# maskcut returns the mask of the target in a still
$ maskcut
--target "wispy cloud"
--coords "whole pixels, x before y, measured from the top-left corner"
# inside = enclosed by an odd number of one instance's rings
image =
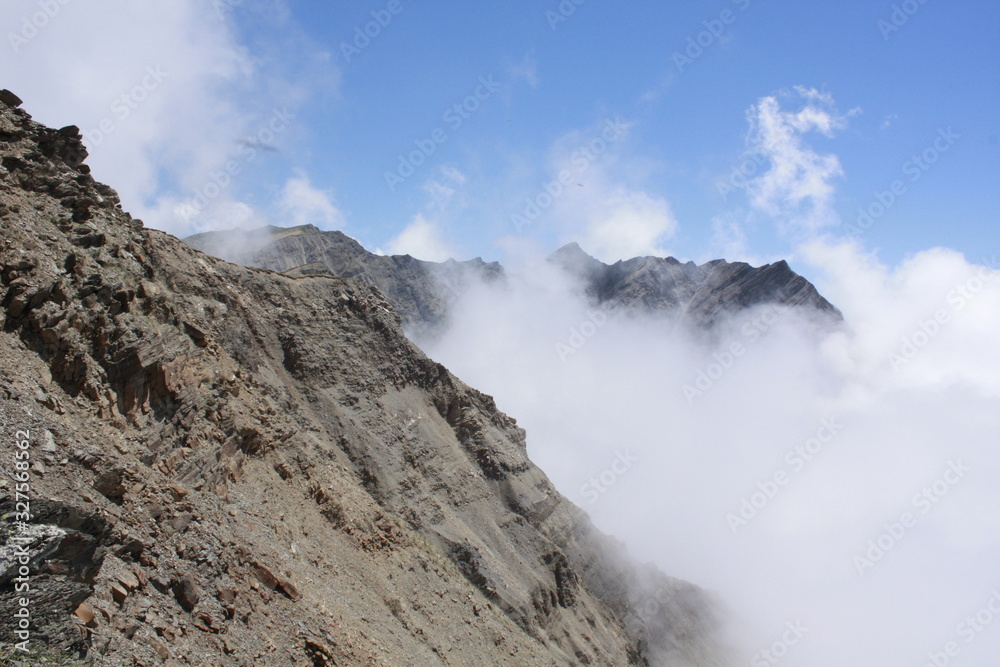
[[[545,170],[540,170],[535,192],[523,198],[512,221],[518,232],[549,228],[557,234],[563,242],[576,241],[589,253],[607,263],[639,255],[662,255],[668,252],[664,245],[677,231],[677,222],[666,199],[647,190],[644,184],[650,169],[649,164],[631,152],[627,141],[634,124],[613,117],[589,127],[568,131],[551,145]]]
[[[7,86],[25,99],[25,108],[41,122],[55,126],[77,124],[83,131],[95,177],[116,187],[126,208],[151,225],[181,235],[206,227],[264,216],[241,198],[237,183],[266,161],[240,162],[240,174],[227,173],[226,163],[240,159],[241,139],[257,132],[279,107],[294,110],[310,93],[307,79],[319,71],[330,73],[323,83],[337,80],[329,64],[301,68],[306,74],[289,75],[289,63],[305,56],[291,48],[279,55],[250,40],[239,28],[247,12],[258,11],[251,3],[230,3],[225,11],[217,11],[214,3],[191,0],[150,0],[142,3],[108,0],[98,3],[67,3],[20,52],[0,48],[0,62]],[[38,11],[38,4],[29,0],[13,0],[0,7],[0,16],[10,25]],[[207,186],[220,188],[204,215],[184,215],[182,205]],[[271,35],[271,42],[280,41],[293,27],[285,23]]]
[[[341,229],[345,226],[344,218],[337,207],[330,192],[316,188],[304,172],[299,172],[285,183],[279,203],[280,209],[286,217],[284,223],[296,226],[307,224],[314,224],[324,230]]]
[[[408,254],[419,259],[430,261],[444,261],[450,258],[460,258],[460,254],[451,241],[447,240],[450,220],[466,207],[462,191],[468,180],[465,174],[452,165],[443,165],[437,169],[435,177],[427,180],[422,187],[427,196],[422,212],[417,213],[406,227],[396,236],[389,241],[384,252],[391,254]]]
[[[441,225],[433,221],[425,218],[423,214],[418,214],[408,226],[397,236],[390,241],[386,249],[387,254],[410,255],[418,259],[430,261],[443,261],[456,256],[451,247],[445,240]]]
[[[793,90],[762,98],[747,111],[750,128],[748,139],[748,152],[765,156],[767,164],[763,173],[750,181],[747,190],[752,206],[777,220],[784,231],[813,231],[836,222],[832,208],[834,194],[834,181],[844,174],[839,158],[834,154],[821,154],[806,144],[805,138],[810,132],[830,137],[847,126],[848,119],[861,111],[857,108],[845,114],[840,113],[832,96],[816,89],[796,86]]]
[[[637,256],[664,256],[670,253],[662,244],[673,236],[677,228],[677,222],[666,200],[662,198],[640,190],[631,190],[623,186],[612,186],[587,195],[578,195],[575,203],[579,205],[585,200],[587,211],[583,228],[575,237],[584,249],[603,261],[612,262]]]

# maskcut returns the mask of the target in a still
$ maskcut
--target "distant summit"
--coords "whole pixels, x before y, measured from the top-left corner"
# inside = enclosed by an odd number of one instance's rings
[[[793,271],[784,260],[756,268],[742,262],[731,263],[720,259],[697,265],[692,262],[682,263],[675,258],[639,257],[607,265],[585,253],[577,243],[570,243],[553,253],[549,260],[583,282],[588,295],[597,302],[632,309],[675,314],[689,322],[702,327],[712,326],[723,313],[768,303],[813,309],[838,320],[843,319],[840,311],[818,293],[811,283]]]

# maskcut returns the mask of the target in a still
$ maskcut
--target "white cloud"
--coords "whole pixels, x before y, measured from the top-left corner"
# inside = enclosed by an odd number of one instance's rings
[[[418,259],[440,262],[455,257],[455,253],[443,237],[442,231],[438,223],[428,219],[419,213],[410,224],[396,237],[389,242],[386,250],[388,254],[410,255]]]
[[[764,97],[747,112],[750,127],[748,152],[765,156],[770,168],[749,182],[748,194],[754,207],[775,218],[786,231],[812,231],[836,222],[832,209],[835,179],[844,174],[837,155],[818,153],[805,143],[804,136],[814,131],[828,137],[846,126],[849,117],[860,112],[856,109],[842,116],[837,110],[832,95],[797,85],[792,93]],[[800,103],[798,110],[788,111],[783,108],[783,102]]]
[[[215,3],[192,0],[150,0],[140,3],[123,0],[104,0],[99,3],[56,3],[60,8],[31,39],[17,48],[0,48],[0,66],[6,74],[4,84],[24,99],[24,108],[40,122],[52,126],[79,125],[84,134],[95,178],[113,185],[121,195],[125,208],[151,225],[181,235],[227,221],[239,207],[235,175],[226,172],[226,163],[236,158],[244,175],[253,165],[240,157],[241,140],[264,129],[279,109],[295,109],[309,90],[296,78],[278,73],[287,60],[260,57],[246,45],[232,23],[236,12],[252,11],[248,2],[219,13]],[[37,13],[40,5],[30,0],[11,0],[0,5],[0,20],[18,32],[23,18]],[[206,189],[215,194],[197,216],[180,212],[179,205]],[[289,48],[285,54],[288,61],[298,57]]]
[[[847,317],[843,327],[819,332],[803,313],[759,310],[722,325],[715,343],[652,320],[601,315],[543,266],[510,272],[507,288],[475,288],[461,298],[444,337],[418,342],[430,355],[494,398],[527,429],[529,453],[565,494],[589,511],[599,526],[621,538],[637,557],[719,593],[735,614],[733,665],[754,663],[754,653],[780,640],[787,621],[801,621],[810,631],[789,653],[788,663],[824,667],[852,664],[915,664],[953,639],[961,622],[985,606],[1000,584],[994,565],[1000,557],[997,431],[1000,390],[1000,276],[996,257],[969,259],[952,250],[935,247],[891,268],[853,244],[814,240],[796,248],[796,258],[822,277],[817,286]],[[763,99],[751,109],[750,149],[766,154],[769,170],[751,184],[751,202],[790,231],[810,238],[833,218],[834,184],[843,172],[836,156],[819,153],[808,144],[809,135],[833,137],[856,111],[840,114],[828,93],[801,88],[792,93]],[[587,137],[575,132],[556,156],[549,176],[570,169],[573,181],[528,229],[559,222],[565,236],[608,246],[621,242],[616,227],[642,246],[661,228],[669,239],[670,225],[638,225],[635,237],[614,213],[619,210],[664,212],[667,207],[643,206],[642,170],[612,149],[576,170],[569,153]],[[739,253],[747,252],[747,232],[762,216],[735,216],[716,219],[713,243]],[[1000,652],[1000,634],[985,632],[960,645],[963,663],[990,664]],[[831,418],[838,431],[813,455],[802,449]],[[624,449],[639,463],[612,477],[609,466]],[[953,461],[970,468],[953,486],[940,481]],[[702,373],[709,384],[703,395],[688,402],[683,386],[696,384]],[[752,499],[746,525],[735,535],[727,516],[740,513]],[[906,511],[918,520],[897,537],[899,520]],[[874,553],[875,561],[860,574],[858,560]]]
[[[641,159],[627,153],[625,144],[632,125],[617,118],[607,120],[593,127],[567,133],[554,142],[550,152],[549,167],[536,191],[519,198],[522,215],[536,229],[554,223],[558,225],[563,242],[577,241],[585,251],[608,263],[641,255],[663,255],[668,253],[663,244],[676,234],[677,224],[666,198],[647,192],[642,186],[651,167]]]
[[[898,267],[886,267],[854,246],[813,243],[798,253],[824,274],[820,289],[846,314],[846,327],[817,334],[807,319],[791,312],[759,310],[720,329],[717,345],[656,320],[599,314],[545,264],[508,275],[507,286],[474,288],[458,301],[450,329],[442,338],[418,344],[466,381],[488,393],[526,429],[528,452],[565,495],[588,511],[599,526],[624,540],[633,555],[718,593],[734,613],[735,664],[751,664],[754,654],[780,640],[787,621],[800,622],[810,630],[788,653],[788,664],[818,666],[916,664],[955,637],[955,626],[987,604],[998,584],[996,569],[1000,546],[997,432],[1000,428],[1000,353],[994,333],[1000,329],[1000,276],[944,248],[922,252]],[[990,664],[1000,652],[1000,635],[990,630],[961,645],[963,664]],[[961,461],[970,471],[925,510],[912,500],[941,478],[951,461]],[[891,547],[861,575],[854,559],[878,539]],[[831,418],[837,431],[815,454],[796,454]],[[758,506],[735,535],[727,519],[752,495]],[[908,510],[919,520],[898,539],[881,537]],[[704,394],[689,403],[682,387],[696,383],[701,371],[711,380]],[[903,348],[904,340],[915,341],[915,353],[896,370],[887,355]],[[610,467],[620,451],[639,460],[625,469]],[[949,319],[935,332],[929,323],[942,308]],[[739,356],[726,360],[735,341],[743,347]]]
[[[458,214],[466,208],[464,188],[468,180],[465,174],[451,164],[444,164],[437,169],[435,177],[429,179],[421,186],[427,197],[422,211],[414,216],[409,225],[398,235],[389,241],[385,249],[379,248],[376,254],[408,254],[418,259],[430,261],[444,261],[451,258],[460,258],[460,253],[453,243],[446,239],[446,230]]]
[[[993,327],[1000,327],[1000,263],[997,256],[977,258],[971,262],[953,249],[935,248],[917,253],[891,271],[851,242],[835,244],[816,241],[799,248],[801,256],[825,276],[824,293],[835,303],[842,304],[854,338],[851,354],[839,358],[845,373],[850,372],[855,383],[881,386],[885,390],[919,389],[962,384],[978,387],[1000,396],[1000,378],[992,371],[997,355],[986,348]]]
[[[639,191],[632,191],[620,187],[602,195],[600,200],[593,202],[589,211],[585,229],[578,239],[581,246],[595,257],[609,263],[638,256],[663,256],[669,253],[659,244],[675,234],[677,223],[665,199]]]
[[[263,215],[248,204],[227,198],[221,198],[213,202],[199,213],[196,218],[191,220],[188,229],[189,233],[195,233],[212,230],[251,229],[262,227],[271,223],[268,217]],[[178,211],[186,210],[184,203],[168,198],[159,200],[160,205],[167,209]]]
[[[754,265],[762,263],[750,253],[745,221],[741,220],[734,214],[730,214],[717,217],[712,222],[713,233],[711,239],[711,244],[713,255],[712,259],[722,257],[730,261],[745,261]]]
[[[679,79],[676,68],[669,68],[658,82],[647,90],[638,98],[638,103],[646,105],[656,103],[665,95],[674,88]]]
[[[342,229],[345,225],[344,218],[336,206],[330,193],[314,187],[305,173],[299,172],[287,181],[282,191],[279,207],[285,217],[282,221],[283,225],[294,226],[312,224],[324,230]]]

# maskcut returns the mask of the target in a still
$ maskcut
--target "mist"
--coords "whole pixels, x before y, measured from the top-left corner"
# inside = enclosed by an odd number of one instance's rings
[[[707,337],[665,317],[598,308],[568,276],[533,252],[508,260],[507,282],[469,287],[454,302],[449,326],[441,336],[416,342],[465,381],[489,394],[527,430],[529,454],[565,495],[585,509],[600,528],[624,541],[632,555],[719,594],[729,608],[733,665],[991,665],[1000,653],[1000,530],[1000,409],[1000,290],[996,258],[967,258],[946,249],[925,250],[897,267],[886,267],[857,244],[826,239],[798,246],[791,262],[845,315],[841,326],[820,325],[803,311],[766,305],[729,316]]]

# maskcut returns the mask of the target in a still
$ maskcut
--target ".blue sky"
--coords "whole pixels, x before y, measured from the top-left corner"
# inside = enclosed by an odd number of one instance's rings
[[[1000,122],[1000,5],[985,0],[884,2],[879,0],[796,2],[785,0],[489,2],[441,3],[384,0],[328,3],[291,0],[158,0],[136,4],[117,0],[13,0],[0,7],[4,36],[0,51],[1,84],[19,94],[36,120],[53,125],[77,124],[86,131],[96,175],[120,190],[128,208],[154,226],[182,235],[208,229],[309,222],[343,230],[370,248],[437,259],[445,256],[499,258],[524,243],[547,252],[573,239],[604,260],[655,252],[701,261],[716,257],[762,262],[794,254],[799,243],[817,235],[840,235],[857,222],[859,206],[874,213],[860,235],[863,245],[891,265],[926,247],[947,246],[976,259],[1000,247]],[[888,191],[893,199],[883,210],[877,194]],[[913,162],[926,152],[933,164]]]

